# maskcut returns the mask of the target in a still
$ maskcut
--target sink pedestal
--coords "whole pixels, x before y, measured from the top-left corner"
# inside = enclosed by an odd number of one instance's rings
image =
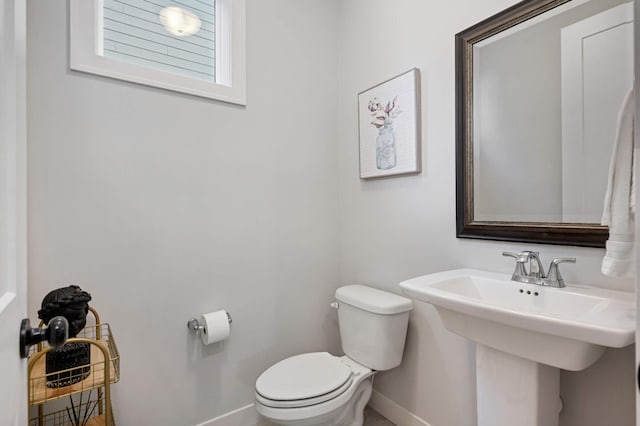
[[[476,355],[477,421],[478,426],[558,426],[560,408],[559,387],[559,369],[503,352],[481,344],[476,344]]]

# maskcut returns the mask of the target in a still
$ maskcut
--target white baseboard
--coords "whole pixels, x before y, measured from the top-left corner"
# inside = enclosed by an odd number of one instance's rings
[[[432,426],[426,422],[385,396],[374,390],[368,405],[395,424],[399,426]],[[254,404],[250,404],[225,414],[201,423],[194,426],[272,426],[272,424],[260,418],[253,405]]]
[[[376,411],[398,426],[430,426],[430,424],[415,415],[385,396],[374,390],[368,405],[372,407]]]
[[[266,421],[259,416],[255,409],[253,403],[230,412],[196,425],[197,426],[240,426],[238,425],[247,426],[272,426],[272,423]]]

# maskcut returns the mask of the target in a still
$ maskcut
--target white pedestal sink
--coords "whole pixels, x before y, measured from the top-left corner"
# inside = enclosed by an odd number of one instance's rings
[[[414,298],[434,305],[446,329],[476,342],[476,370],[478,418],[478,426],[557,426],[559,407],[559,368],[576,371],[583,370],[598,360],[607,347],[623,347],[633,343],[635,335],[635,301],[632,293],[567,284],[566,288],[553,288],[510,281],[510,275],[467,269],[460,269],[417,277],[400,283],[403,292]]]

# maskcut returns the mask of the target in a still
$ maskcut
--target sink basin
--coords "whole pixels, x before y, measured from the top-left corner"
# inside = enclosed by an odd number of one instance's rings
[[[529,360],[551,366],[574,371],[585,369],[596,361],[607,347],[619,348],[633,343],[635,336],[635,300],[632,293],[567,284],[566,288],[556,288],[513,282],[510,275],[470,269],[459,269],[414,278],[400,283],[403,292],[414,298],[434,305],[448,330],[486,346]]]

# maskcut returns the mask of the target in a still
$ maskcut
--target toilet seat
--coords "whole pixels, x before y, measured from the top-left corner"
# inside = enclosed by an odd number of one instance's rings
[[[256,383],[256,400],[266,406],[276,408],[299,408],[319,404],[335,398],[345,392],[351,385],[353,381],[353,373],[351,368],[339,358],[325,352],[319,352],[299,355],[282,360],[265,371],[258,379]]]
[[[371,378],[376,372],[352,360],[347,356],[337,357],[324,353],[329,357],[349,367],[351,379],[347,379],[348,385],[342,393],[338,390],[322,395],[326,400],[322,402],[310,403],[312,399],[300,403],[304,406],[296,407],[273,407],[272,405],[279,403],[286,405],[287,401],[275,401],[262,397],[256,389],[255,395],[256,399],[254,405],[259,414],[275,424],[291,426],[332,424],[333,420],[339,417],[355,403],[364,395],[367,401],[370,395],[372,382]],[[261,391],[267,391],[260,386]]]

